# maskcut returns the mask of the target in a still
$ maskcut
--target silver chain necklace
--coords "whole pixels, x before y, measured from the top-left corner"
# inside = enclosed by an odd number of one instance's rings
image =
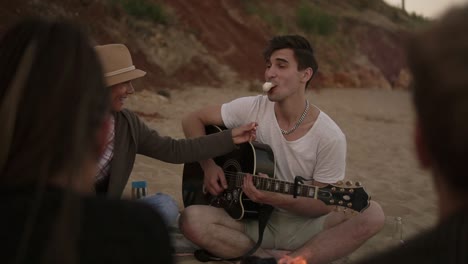
[[[306,101],[306,106],[304,111],[297,122],[295,124],[291,129],[287,130],[287,131],[280,128],[282,134],[284,135],[288,135],[295,131],[301,124],[304,120],[309,110],[309,103],[307,99]]]

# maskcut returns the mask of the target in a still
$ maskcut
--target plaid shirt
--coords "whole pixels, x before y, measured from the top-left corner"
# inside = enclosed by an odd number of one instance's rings
[[[112,160],[113,154],[114,145],[115,127],[115,120],[114,116],[111,116],[111,128],[108,135],[107,140],[106,148],[98,163],[98,172],[96,176],[96,184],[105,180],[111,175],[109,175],[110,167],[110,161]]]

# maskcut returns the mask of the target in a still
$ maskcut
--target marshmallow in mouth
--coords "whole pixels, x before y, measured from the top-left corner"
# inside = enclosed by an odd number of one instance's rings
[[[267,92],[274,86],[273,83],[269,82],[265,82],[262,87],[263,91],[266,92]]]

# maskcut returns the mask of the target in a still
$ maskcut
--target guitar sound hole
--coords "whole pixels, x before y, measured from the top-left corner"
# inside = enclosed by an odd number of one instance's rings
[[[239,194],[238,190],[234,190],[233,193],[234,200],[236,200],[236,202],[239,198]]]

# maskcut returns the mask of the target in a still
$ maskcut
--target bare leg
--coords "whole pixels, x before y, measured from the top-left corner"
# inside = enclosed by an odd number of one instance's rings
[[[231,258],[241,256],[253,247],[254,243],[248,236],[244,234],[244,225],[241,221],[237,221],[230,217],[223,209],[202,205],[194,205],[186,208],[182,213],[180,219],[180,228],[182,232],[187,238],[200,247],[205,249],[217,256],[225,258]]]
[[[315,236],[299,249],[290,254],[291,258],[300,256],[305,258],[308,264],[318,264],[331,262],[347,255],[359,248],[364,242],[381,230],[384,224],[385,216],[379,204],[371,201],[370,206],[363,212],[349,219],[342,213],[338,212],[330,213],[325,222],[324,230]]]

